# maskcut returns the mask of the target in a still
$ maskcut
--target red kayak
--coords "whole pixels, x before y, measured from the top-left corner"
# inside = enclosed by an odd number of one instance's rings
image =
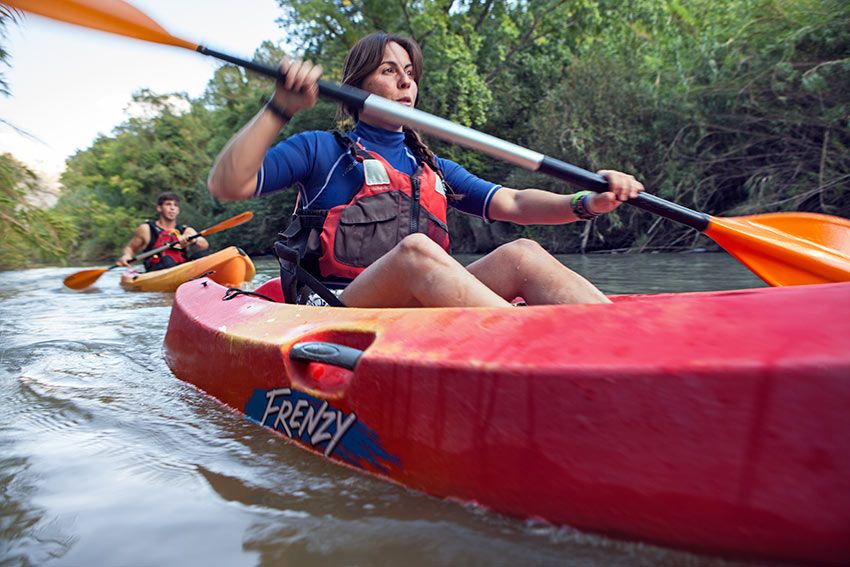
[[[357,309],[287,305],[232,292],[204,278],[184,284],[177,291],[165,341],[166,359],[176,376],[195,385],[283,436],[329,459],[437,496],[471,501],[507,515],[538,518],[584,530],[719,555],[847,564],[850,556],[850,283],[701,293],[619,296],[612,305],[431,309]],[[256,291],[279,300],[276,279]]]

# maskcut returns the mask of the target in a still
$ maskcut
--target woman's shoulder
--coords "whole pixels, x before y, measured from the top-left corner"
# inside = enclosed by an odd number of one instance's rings
[[[300,152],[307,156],[314,158],[325,155],[329,156],[333,155],[338,156],[344,149],[338,141],[333,131],[311,130],[303,131],[288,137],[272,148],[276,152],[282,152],[285,154],[294,151]]]
[[[334,132],[329,130],[306,130],[288,137],[285,141],[291,141],[298,143],[318,144],[325,145],[333,143],[337,144]]]
[[[452,171],[458,171],[456,170],[466,171],[465,168],[453,160],[435,155],[436,162],[438,166],[443,172]]]

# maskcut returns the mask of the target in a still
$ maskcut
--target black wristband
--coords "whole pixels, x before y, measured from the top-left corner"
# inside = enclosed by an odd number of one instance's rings
[[[264,107],[269,110],[278,117],[287,122],[291,121],[293,117],[285,111],[278,106],[275,101],[273,96],[268,99]]]

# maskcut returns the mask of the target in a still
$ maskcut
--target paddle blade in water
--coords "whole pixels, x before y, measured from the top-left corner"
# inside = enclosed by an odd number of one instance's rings
[[[64,285],[70,289],[79,290],[89,287],[91,285],[100,278],[102,274],[106,272],[110,268],[98,268],[94,269],[89,269],[80,271],[70,275],[63,280]]]
[[[839,217],[810,213],[788,212],[729,218],[712,217],[709,226],[704,232],[771,286],[785,286],[850,281],[850,221]]]
[[[196,50],[197,45],[171,35],[157,23],[131,5],[121,0],[6,0],[4,3],[14,8],[68,23],[152,42]]]

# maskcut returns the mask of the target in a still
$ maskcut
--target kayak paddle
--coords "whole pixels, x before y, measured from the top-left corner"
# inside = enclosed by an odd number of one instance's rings
[[[637,198],[626,201],[631,205],[697,229],[714,240],[771,286],[850,281],[850,220],[822,214],[789,212],[726,218],[713,217],[643,192]],[[320,95],[344,103],[357,110],[362,116],[394,121],[412,127],[437,138],[481,152],[528,170],[540,172],[583,188],[601,192],[608,189],[608,182],[599,175],[495,137],[380,97],[360,89],[321,80],[318,85]],[[190,49],[276,79],[283,79],[281,70],[212,50],[173,36],[141,11],[120,0],[6,0],[10,6],[61,21],[152,42]]]
[[[114,265],[107,268],[98,268],[88,269],[76,272],[66,277],[63,282],[66,287],[76,290],[81,290],[87,288],[98,280],[102,275],[108,271],[120,266]],[[223,221],[194,235],[190,236],[188,240],[190,241],[216,233],[242,224],[250,220],[253,216],[252,211],[246,211]],[[135,256],[128,262],[133,262],[143,260],[171,248],[175,248],[179,243],[173,242]]]

